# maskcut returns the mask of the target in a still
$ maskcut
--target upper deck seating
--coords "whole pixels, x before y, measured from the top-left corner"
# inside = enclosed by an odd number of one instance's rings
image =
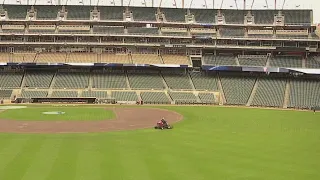
[[[90,20],[90,12],[93,8],[89,6],[68,6],[66,7],[67,13],[67,19],[72,20]]]
[[[297,68],[301,68],[302,66],[302,57],[298,56],[275,56],[270,59],[270,66],[273,67],[282,67]]]
[[[136,34],[141,35],[148,34],[157,35],[159,34],[159,30],[158,28],[154,28],[138,27],[128,27],[127,29],[129,34]]]
[[[39,20],[52,20],[57,19],[58,13],[61,8],[61,6],[44,5],[40,5],[42,6],[35,6],[35,8],[37,12],[37,17],[35,17]]]
[[[20,5],[3,5],[4,9],[6,9],[8,14],[9,19],[24,19],[22,20],[26,19],[27,13],[30,8],[31,8],[30,6]]]
[[[259,66],[264,67],[266,66],[267,58],[268,57],[259,57],[251,56],[253,57],[247,56],[249,57],[238,57],[239,64],[243,66]]]
[[[134,22],[135,21],[156,21],[156,10],[157,12],[156,8],[144,7],[131,7],[130,10],[132,11],[133,15]]]
[[[253,10],[252,13],[254,16],[255,25],[256,24],[273,24],[274,22],[274,17],[277,13],[276,11],[272,10]]]
[[[239,10],[222,10],[222,14],[224,14],[226,24],[242,24],[244,23],[244,19],[245,11]]]
[[[29,62],[34,62],[36,55],[36,53],[13,53],[13,62],[27,62],[31,63]]]
[[[124,7],[119,7],[115,6],[115,7],[110,6],[108,7],[104,6],[104,7],[102,6],[100,7],[98,7],[98,8],[100,12],[100,20],[112,20],[123,21],[123,19]]]
[[[310,25],[311,23],[311,11],[309,10],[286,10],[282,11],[283,15],[284,15],[285,21],[284,19],[285,24],[293,24]]]
[[[165,64],[173,64],[186,65],[190,65],[190,62],[188,56],[184,55],[173,55],[165,54],[160,56],[162,57],[162,58]]]
[[[129,55],[127,54],[112,54],[102,53],[101,56],[101,62],[104,63],[115,63],[126,64],[130,63]]]
[[[245,32],[244,29],[240,28],[220,28],[220,36],[225,37],[244,37]]]
[[[133,63],[136,64],[162,64],[162,62],[160,60],[161,57],[159,55],[155,54],[133,54],[131,55]]]
[[[79,53],[70,53],[67,57],[67,58],[66,62],[81,63],[97,63],[97,54],[95,53],[80,52],[82,53],[77,52]]]
[[[94,25],[93,28],[93,33],[100,34],[124,34],[124,26],[106,26]]]
[[[165,17],[168,22],[186,22],[185,19],[186,11],[185,9],[171,8],[163,8],[162,7],[161,12],[165,14]]]
[[[221,55],[215,56],[211,54],[212,55],[208,54],[206,54],[203,56],[203,60],[205,64],[210,64],[219,66],[236,65],[236,61],[235,56],[229,55]]]
[[[215,17],[217,12],[216,10],[208,9],[190,9],[190,11],[194,16],[196,22],[199,23],[215,23]]]
[[[66,62],[67,54],[68,53],[52,52],[42,52],[44,53],[40,53],[36,56],[35,61],[35,62],[39,63],[43,62],[46,63],[50,62],[51,63],[64,63]]]

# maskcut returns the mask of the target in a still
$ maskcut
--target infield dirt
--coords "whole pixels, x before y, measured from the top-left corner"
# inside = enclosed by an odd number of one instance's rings
[[[20,121],[0,119],[0,132],[11,133],[86,133],[115,131],[140,129],[151,128],[163,117],[167,119],[169,123],[174,123],[178,121],[182,120],[183,116],[179,113],[163,109],[153,108],[119,108],[116,107],[112,108],[106,108],[106,109],[114,111],[116,118],[111,120],[99,121]]]

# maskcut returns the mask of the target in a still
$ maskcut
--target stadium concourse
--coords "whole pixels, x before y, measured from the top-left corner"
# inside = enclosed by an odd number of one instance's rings
[[[209,104],[251,106],[262,106],[284,108],[307,108],[320,107],[320,52],[319,28],[312,21],[313,10],[237,10],[215,9],[192,9],[102,6],[54,6],[0,5],[0,12],[0,89],[0,97],[5,103],[16,102],[33,102],[40,98],[60,100],[72,102],[82,98],[94,98],[96,103],[131,103],[142,102],[146,104]]]

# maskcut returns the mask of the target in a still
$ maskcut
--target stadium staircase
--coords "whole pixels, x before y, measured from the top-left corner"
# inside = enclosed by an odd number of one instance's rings
[[[165,94],[170,101],[172,105],[173,104],[173,100],[169,94],[168,91],[165,91]]]
[[[159,58],[162,64],[165,64],[163,59],[161,55],[160,54]]]
[[[255,83],[249,98],[247,104],[245,105],[249,107],[251,104],[253,100],[257,90],[259,82],[258,84],[258,77],[255,81]]]
[[[196,97],[198,103],[202,103],[202,102],[199,96],[199,91],[195,91],[194,94]]]
[[[284,101],[283,104],[283,108],[287,108],[288,106],[288,105],[290,98],[290,88],[291,90],[290,86],[291,84],[290,80],[287,80],[285,91]]]
[[[271,56],[269,55],[267,56],[266,67],[269,67],[270,66],[270,62]]]
[[[127,72],[123,72],[125,73],[125,78],[128,89],[131,90],[131,88],[129,78]],[[130,55],[130,57],[131,57],[131,56]]]
[[[26,80],[26,75],[27,71],[25,71],[23,75],[22,80],[20,86],[21,91],[25,86]]]
[[[93,74],[91,73],[89,74],[89,78],[88,89],[91,90],[92,89],[93,81]]]
[[[195,89],[196,89],[194,84],[190,75],[190,73],[187,73],[188,78],[190,83],[192,87],[192,90],[195,91]]]
[[[302,68],[306,68],[306,58],[304,56],[302,59]]]
[[[221,97],[219,101],[220,103],[220,105],[224,105],[226,102],[226,100],[225,95],[223,90],[221,81],[220,76],[216,79],[218,79],[217,82],[218,82],[218,86],[220,94],[220,98]]]
[[[235,56],[235,61],[237,66],[240,66],[240,64],[239,60],[237,56]]]

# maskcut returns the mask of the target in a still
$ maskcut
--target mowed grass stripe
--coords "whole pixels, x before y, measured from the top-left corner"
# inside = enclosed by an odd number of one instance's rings
[[[12,155],[9,161],[8,159],[6,163],[2,173],[0,175],[0,179],[21,180],[29,167],[29,166],[33,161],[34,160],[36,155],[40,149],[42,145],[43,141],[43,138],[39,137],[33,137],[31,136],[25,140],[20,146],[16,142],[15,144],[19,147],[15,147],[19,149],[19,150],[14,153],[14,158]],[[19,173],[16,173],[18,169]]]
[[[95,137],[93,141],[94,141],[99,145],[100,155],[100,176],[103,178],[100,180],[109,179],[117,179],[122,180],[124,176],[123,174],[126,173],[122,168],[121,161],[120,161],[118,149],[119,149],[118,145],[118,141],[126,141],[127,138],[123,140],[123,137],[118,135],[111,134],[107,136],[101,136]],[[130,136],[129,133],[128,136]]]
[[[78,151],[78,157],[76,167],[76,173],[75,180],[102,180],[100,172],[100,166],[101,156],[103,152],[100,151],[100,142],[95,140],[93,139],[95,138],[83,138],[82,142],[80,143],[78,149],[75,151]]]
[[[62,143],[62,139],[60,138],[54,138],[46,137],[43,142],[41,147],[37,154],[35,156],[33,161],[31,162],[27,171],[21,180],[44,180],[47,178],[53,167],[52,167],[55,161],[58,157],[58,153]]]
[[[13,161],[15,158],[22,150],[27,143],[29,138],[30,137],[16,136],[13,135],[11,138],[6,136],[1,136],[0,143],[0,179],[3,179],[5,171],[5,169],[9,163]],[[21,160],[16,160],[19,161]]]
[[[52,166],[52,168],[46,179],[47,180],[58,180],[56,179],[63,180],[77,180],[75,179],[77,172],[77,168],[79,152],[80,143],[82,143],[81,139],[79,138],[74,138],[67,136],[62,136],[62,143],[59,149],[57,157],[54,162]]]
[[[144,162],[143,160],[143,156],[147,155],[149,153],[143,151],[144,146],[139,145],[139,140],[135,138],[128,139],[123,138],[119,139],[115,142],[115,147],[117,152],[116,156],[118,156],[119,164],[123,172],[123,179],[130,180],[137,180],[135,179],[144,180],[148,180],[153,179],[154,175],[150,176],[149,172],[147,167],[153,164],[146,164],[145,160]],[[145,145],[146,145],[150,143],[143,140]]]

